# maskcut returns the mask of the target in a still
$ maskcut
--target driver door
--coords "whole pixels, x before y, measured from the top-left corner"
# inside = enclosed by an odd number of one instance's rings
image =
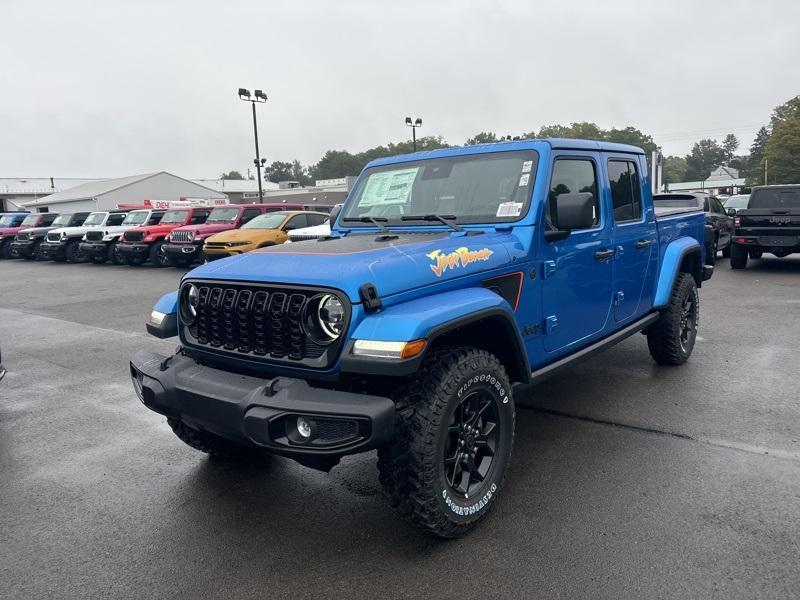
[[[593,193],[595,200],[595,219],[592,228],[572,231],[567,238],[552,242],[540,239],[541,254],[543,261],[541,286],[544,330],[543,345],[547,352],[554,353],[584,341],[603,330],[606,325],[612,304],[613,258],[613,246],[611,242],[611,225],[602,195],[603,186],[598,185],[601,172],[599,154],[566,152],[555,155],[545,213],[545,222],[539,235],[546,229],[557,229],[555,210],[555,198],[562,193]]]

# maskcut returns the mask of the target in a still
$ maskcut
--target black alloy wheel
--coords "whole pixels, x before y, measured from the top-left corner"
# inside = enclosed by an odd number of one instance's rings
[[[684,352],[693,347],[694,341],[697,331],[697,317],[695,299],[694,295],[687,295],[682,305],[680,321],[680,342],[681,348]]]
[[[446,479],[451,491],[467,498],[481,486],[491,468],[498,443],[499,433],[498,425],[499,421],[498,408],[494,398],[483,390],[478,389],[466,396],[456,408],[448,429],[448,437],[443,458]]]

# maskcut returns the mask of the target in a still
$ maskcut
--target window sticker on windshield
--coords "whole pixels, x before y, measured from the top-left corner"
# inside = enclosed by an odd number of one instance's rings
[[[522,167],[521,173],[530,173],[532,169],[533,160],[529,160],[523,162]]]
[[[359,205],[363,207],[390,204],[401,204],[407,202],[414,181],[419,170],[419,166],[407,169],[374,173],[369,176]]]
[[[520,215],[524,203],[509,202],[499,203],[497,211],[496,217],[516,217]]]
[[[527,186],[529,182],[530,176],[529,174],[522,174],[520,178],[519,183],[519,187],[522,187]]]

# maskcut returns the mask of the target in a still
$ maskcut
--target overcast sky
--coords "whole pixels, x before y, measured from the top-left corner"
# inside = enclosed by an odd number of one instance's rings
[[[800,1],[780,1],[529,1],[303,1],[39,1],[0,0],[0,176],[110,177],[164,170],[188,177],[214,177],[232,168],[245,172],[254,155],[250,106],[237,100],[237,87],[263,88],[270,100],[257,108],[262,155],[270,161],[298,159],[311,165],[329,148],[354,151],[411,137],[403,122],[405,115],[424,118],[421,135],[442,135],[449,143],[461,143],[479,130],[516,134],[550,124],[593,120],[603,127],[633,125],[652,135],[668,154],[687,152],[695,140],[735,132],[746,148],[775,105],[799,94]]]

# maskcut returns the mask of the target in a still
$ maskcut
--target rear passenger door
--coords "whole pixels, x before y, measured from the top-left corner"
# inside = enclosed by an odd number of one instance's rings
[[[620,156],[606,155],[606,165],[612,209],[614,248],[614,311],[615,321],[620,322],[641,314],[647,310],[646,303],[642,303],[642,298],[648,286],[652,287],[655,281],[656,233],[653,211],[644,210],[642,183],[638,162],[634,156]]]

